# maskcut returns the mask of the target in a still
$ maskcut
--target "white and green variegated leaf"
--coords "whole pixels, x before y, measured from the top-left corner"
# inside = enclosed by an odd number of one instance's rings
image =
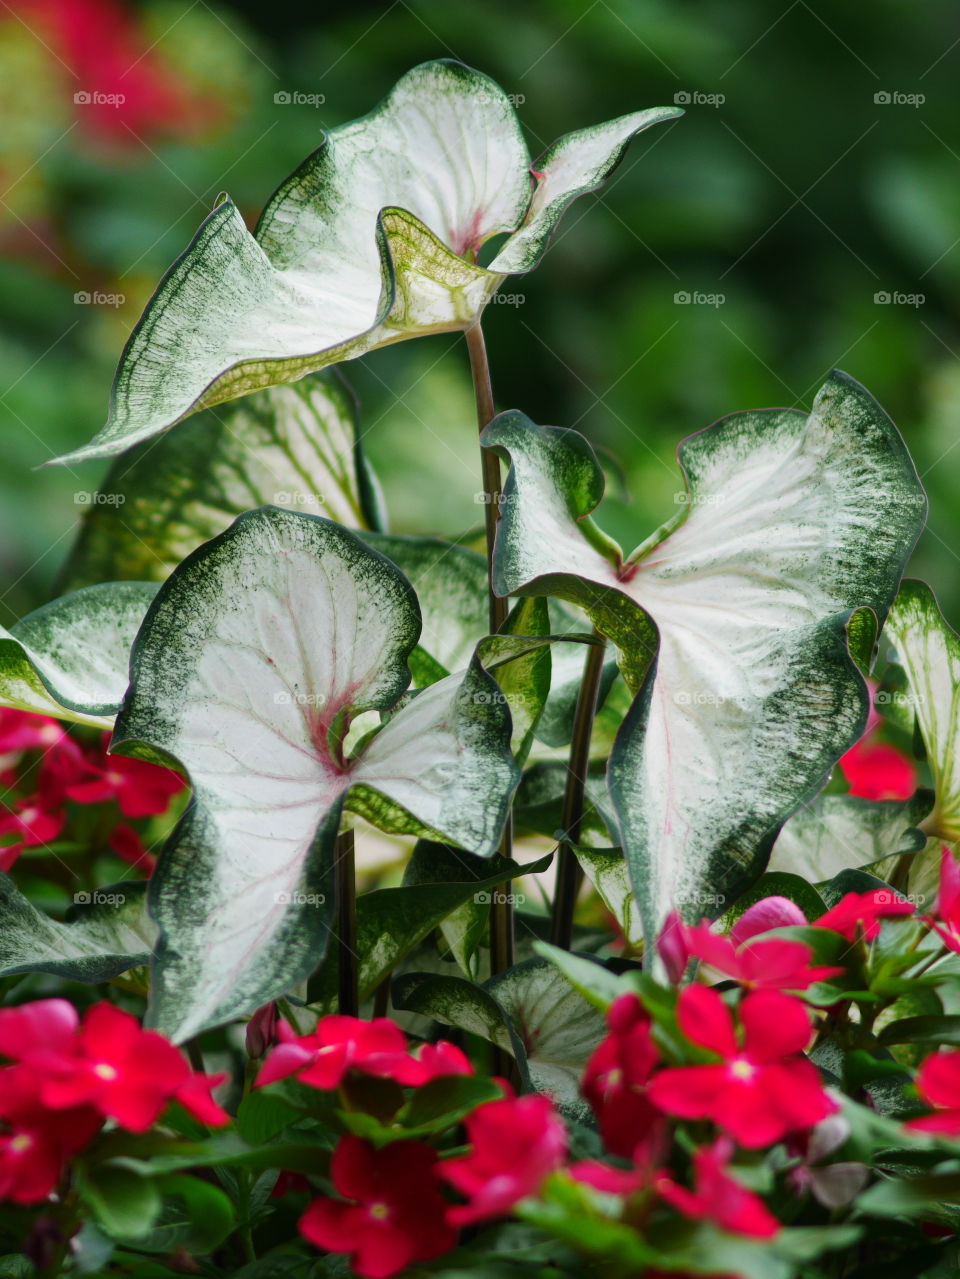
[[[620,848],[595,848],[578,844],[574,851],[582,868],[606,907],[616,920],[630,949],[639,948],[644,941],[643,922],[638,908],[627,862]]]
[[[243,511],[269,504],[323,516],[357,529],[378,528],[381,522],[377,486],[359,446],[356,405],[352,392],[338,372],[331,369],[293,384],[268,388],[237,403],[197,415],[189,432],[173,432],[140,446],[113,464],[88,510],[62,574],[63,589],[74,589],[97,582],[124,580],[162,581],[195,547],[224,531]]]
[[[107,981],[129,969],[149,962],[158,932],[147,912],[144,883],[121,883],[98,890],[89,903],[73,906],[67,922],[58,922],[35,908],[5,873],[0,875],[0,978],[23,973],[46,973],[69,980],[95,983]]]
[[[515,1057],[535,1090],[549,1094],[568,1115],[584,1116],[587,1109],[580,1095],[580,1082],[586,1062],[605,1033],[604,1016],[547,960],[540,957],[525,961],[475,987],[461,979],[411,974],[398,980],[394,988],[397,1006],[483,1036]]]
[[[0,627],[0,704],[96,727],[111,727],[127,686],[131,648],[138,629],[158,587],[150,583],[120,581],[89,587],[62,597],[28,615],[8,630]]]
[[[504,707],[478,696],[494,684],[478,665],[413,697],[351,756],[341,746],[353,715],[395,707],[409,683],[408,656],[419,638],[420,620],[415,595],[396,567],[345,528],[326,519],[267,507],[243,515],[224,533],[197,549],[162,586],[134,645],[130,688],[118,720],[114,746],[123,752],[175,758],[190,776],[194,799],[163,852],[150,888],[150,908],[160,928],[149,1016],[152,1024],[178,1040],[247,1012],[283,993],[314,970],[325,952],[332,903],[332,850],[346,796],[354,785],[379,792],[452,840],[490,855],[497,845],[517,771],[509,752],[510,719]]]
[[[268,203],[253,235],[228,197],[219,202],[162,282],[126,346],[114,384],[109,421],[92,443],[70,455],[71,460],[117,453],[153,435],[195,411],[418,334],[466,328],[474,323],[508,271],[525,271],[535,265],[560,215],[572,199],[603,182],[637,131],[681,113],[673,108],[643,112],[564,138],[543,158],[534,189],[526,144],[511,100],[491,79],[458,63],[436,60],[410,70],[371,114],[325,133],[319,148],[284,182]],[[500,246],[501,265],[489,270],[476,265],[476,252],[489,238],[504,232],[521,236]]]
[[[918,827],[931,810],[932,797],[929,791],[921,791],[906,801],[872,801],[850,795],[823,795],[798,810],[781,829],[771,852],[769,869],[798,875],[815,884],[830,879],[844,870],[867,868],[884,880],[899,857],[920,852],[926,845],[926,836]]]
[[[538,723],[536,731],[537,740],[551,749],[568,745],[572,736],[576,703],[583,678],[586,653],[575,644],[557,644],[553,650],[550,693]],[[588,629],[584,624],[583,615],[559,600],[551,600],[549,604],[552,627],[555,633],[581,633]],[[617,677],[617,665],[615,653],[611,652],[604,665],[598,696],[598,707],[595,729],[599,718],[603,716],[607,698]],[[617,719],[617,728],[629,704],[627,700]]]
[[[889,614],[884,636],[894,649],[908,680],[908,704],[923,740],[934,781],[935,805],[925,828],[954,845],[960,839],[960,665],[960,638],[943,618],[932,589],[922,581],[904,581]]]
[[[509,706],[513,728],[511,743],[514,756],[521,766],[530,753],[535,733],[550,691],[553,653],[566,647],[581,648],[579,644],[545,643],[514,659],[497,665],[494,669],[494,676],[499,686],[499,694]],[[546,600],[531,597],[519,601],[511,611],[499,633],[488,642],[493,646],[502,643],[501,636],[549,637],[550,619]]]
[[[487,634],[489,624],[486,558],[467,548],[441,539],[363,532],[363,540],[397,565],[414,587],[420,606],[423,623],[420,642],[426,662],[420,656],[420,666],[412,657],[411,665],[416,683],[427,683],[467,667],[480,640]]]
[[[553,593],[579,604],[619,648],[624,677],[639,692],[617,737],[607,775],[648,941],[671,909],[699,918],[704,895],[732,900],[761,872],[778,830],[791,811],[819,790],[834,763],[862,732],[868,706],[867,690],[847,647],[847,624],[864,607],[884,619],[925,514],[925,498],[907,451],[891,422],[864,389],[844,374],[834,373],[819,393],[809,416],[790,410],[738,413],[687,439],[678,451],[689,491],[680,516],[625,559],[590,520],[604,481],[587,442],[573,432],[535,426],[518,413],[504,414],[488,427],[483,441],[511,460],[494,564],[497,593]]]

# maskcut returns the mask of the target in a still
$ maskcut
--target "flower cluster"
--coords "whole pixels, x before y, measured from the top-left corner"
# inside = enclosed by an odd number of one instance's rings
[[[175,771],[136,759],[108,755],[109,733],[104,733],[96,743],[80,743],[55,719],[9,708],[0,708],[0,776],[6,793],[0,813],[0,870],[10,870],[25,849],[41,849],[64,835],[69,820],[69,805],[108,805],[109,825],[101,837],[115,854],[147,875],[156,861],[144,848],[140,831],[130,822],[166,813],[172,798],[184,789],[186,782]]]
[[[131,1133],[144,1133],[157,1122],[170,1102],[176,1102],[205,1125],[222,1126],[230,1119],[214,1099],[211,1091],[227,1078],[193,1072],[181,1052],[159,1033],[142,1030],[136,1018],[106,1002],[92,1006],[81,1023],[74,1007],[63,999],[48,999],[0,1011],[0,1055],[10,1063],[0,1070],[0,1198],[23,1204],[42,1202],[56,1189],[68,1160],[87,1146],[109,1119]]]

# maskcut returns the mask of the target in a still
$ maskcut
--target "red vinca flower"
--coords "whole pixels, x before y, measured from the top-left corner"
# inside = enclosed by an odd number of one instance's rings
[[[620,996],[606,1013],[610,1032],[589,1058],[580,1089],[597,1117],[604,1142],[609,1152],[630,1159],[637,1145],[644,1141],[660,1119],[660,1114],[647,1098],[646,1089],[659,1055],[650,1033],[650,1019],[637,996],[629,993]]]
[[[457,1226],[500,1217],[517,1203],[537,1193],[546,1177],[563,1164],[567,1146],[567,1131],[549,1099],[541,1094],[510,1097],[480,1105],[464,1122],[472,1149],[471,1154],[443,1162],[438,1174],[469,1200],[468,1204],[449,1209],[448,1220]]]
[[[0,755],[17,754],[29,750],[48,750],[60,744],[67,736],[65,729],[58,721],[49,717],[11,708],[0,707]]]
[[[67,796],[78,803],[104,803],[115,799],[124,815],[130,818],[140,818],[165,813],[173,796],[185,789],[186,781],[173,770],[140,760],[106,753],[110,738],[105,733],[100,754],[95,758],[87,760],[86,771],[89,779],[75,782],[67,787]]]
[[[40,796],[33,796],[16,801],[15,808],[0,815],[0,836],[12,835],[16,837],[13,842],[0,847],[0,870],[10,870],[24,849],[45,846],[57,837],[63,829],[65,818],[62,812],[49,811],[45,809]]]
[[[85,1147],[102,1127],[103,1117],[89,1105],[53,1113],[42,1098],[43,1077],[28,1065],[17,1065],[0,1070],[0,1199],[20,1204],[38,1203],[49,1197],[61,1179],[67,1160]]]
[[[371,1279],[387,1279],[416,1261],[430,1260],[450,1250],[456,1244],[456,1233],[445,1221],[446,1205],[436,1179],[438,1156],[430,1146],[416,1141],[398,1141],[380,1149],[352,1135],[341,1138],[331,1160],[331,1180],[342,1200],[316,1198],[301,1218],[298,1229],[314,1245],[332,1252],[349,1253],[353,1272]]]
[[[960,866],[947,845],[941,847],[941,860],[938,896],[933,916],[924,917],[926,921],[935,931],[950,950],[960,953]]]
[[[909,901],[888,889],[877,889],[861,894],[849,892],[833,907],[813,923],[816,927],[829,929],[838,933],[850,941],[854,941],[861,930],[867,941],[872,941],[879,935],[882,919],[914,914],[914,907]]]
[[[760,899],[745,911],[736,922],[730,932],[730,940],[738,947],[750,940],[774,929],[792,926],[805,926],[808,922],[804,913],[796,903],[786,897],[775,895]]]
[[[870,740],[866,736],[840,759],[839,766],[850,787],[849,794],[876,801],[909,799],[916,791],[917,769],[913,761],[893,745]]]
[[[409,1056],[406,1035],[390,1018],[375,1018],[370,1021],[337,1014],[321,1018],[314,1033],[298,1037],[287,1023],[280,1022],[276,1031],[281,1042],[271,1051],[259,1073],[255,1086],[260,1087],[297,1073],[300,1082],[319,1089],[337,1088],[349,1069],[375,1076],[392,1079],[403,1085],[420,1085],[439,1073],[463,1073],[461,1069],[438,1071],[428,1062],[419,1061]]]
[[[710,1221],[724,1231],[755,1238],[771,1238],[780,1231],[780,1222],[769,1211],[761,1198],[745,1188],[726,1170],[731,1150],[728,1142],[720,1141],[711,1148],[698,1150],[693,1157],[695,1190],[691,1191],[664,1174],[656,1179],[655,1186],[660,1196],[685,1216],[698,1220]]]
[[[776,938],[751,937],[736,946],[734,940],[712,932],[708,922],[704,921],[700,926],[684,928],[684,939],[688,952],[722,974],[731,977],[745,987],[755,989],[804,990],[812,984],[843,973],[844,968],[809,965],[813,955],[813,949],[802,942]]]
[[[774,1143],[789,1133],[809,1129],[837,1108],[825,1093],[816,1067],[801,1055],[812,1035],[808,1010],[800,1000],[777,991],[763,990],[748,992],[739,1006],[743,1042],[739,1042],[733,1015],[717,990],[693,984],[682,991],[677,1005],[680,1030],[692,1042],[722,1058],[722,1063],[665,1069],[656,1074],[647,1089],[651,1101],[671,1116],[695,1119],[708,1118],[745,1147],[756,1148]]]
[[[942,1050],[927,1057],[921,1064],[916,1079],[916,1086],[921,1099],[928,1105],[936,1109],[931,1115],[909,1120],[906,1126],[914,1129],[956,1136],[960,1134],[960,1050]]]
[[[145,1132],[155,1123],[169,1102],[176,1101],[203,1123],[217,1127],[229,1122],[229,1117],[211,1097],[211,1090],[227,1077],[195,1074],[180,1051],[159,1033],[142,1030],[136,1018],[106,1002],[93,1006],[79,1026],[76,1010],[64,1000],[53,999],[0,1011],[0,1053],[39,1072],[43,1104],[53,1110],[67,1110],[88,1105],[132,1132]]]

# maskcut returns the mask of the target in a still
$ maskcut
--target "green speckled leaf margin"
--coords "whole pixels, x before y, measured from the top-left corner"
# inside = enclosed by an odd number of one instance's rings
[[[907,580],[902,585],[888,617],[883,637],[896,649],[897,659],[907,675],[909,694],[907,709],[919,728],[934,779],[935,805],[926,829],[955,845],[960,839],[960,638],[943,618],[933,590],[923,581]]]
[[[871,608],[882,623],[925,516],[925,498],[903,441],[871,396],[845,374],[834,373],[819,393],[810,416],[786,409],[734,414],[684,442],[679,453],[689,489],[682,517],[624,561],[587,523],[601,480],[585,442],[566,445],[572,433],[531,426],[515,413],[500,416],[483,439],[512,460],[495,560],[497,591],[549,591],[572,598],[571,577],[586,579],[574,597],[621,650],[624,674],[640,690],[617,737],[607,775],[648,940],[672,907],[689,917],[720,913],[762,870],[778,830],[793,808],[816,794],[836,760],[862,731],[868,705],[866,689],[847,648],[847,625],[856,609]],[[629,627],[617,625],[630,608],[655,622],[661,641],[652,665],[647,635],[631,655]],[[618,609],[609,604],[614,593],[625,601]]]
[[[0,978],[23,973],[44,973],[75,981],[94,983],[105,982],[133,967],[149,963],[156,938],[156,926],[147,914],[145,883],[125,882],[101,888],[73,907],[66,923],[56,921],[36,909],[7,876],[0,872]]]
[[[150,886],[150,908],[160,927],[149,1016],[151,1023],[178,1041],[247,1012],[288,990],[317,966],[325,950],[333,901],[332,850],[344,802],[354,784],[375,790],[448,838],[489,855],[495,850],[518,772],[509,753],[510,714],[489,697],[495,683],[476,663],[467,673],[438,682],[405,702],[351,758],[341,758],[330,737],[342,715],[393,708],[409,684],[407,659],[419,636],[420,616],[412,587],[391,563],[342,526],[322,518],[269,507],[243,514],[226,532],[194,551],[162,586],[133,647],[130,688],[117,723],[114,746],[121,751],[176,759],[190,776],[194,800],[165,848]]]
[[[28,615],[7,631],[0,627],[0,704],[96,727],[110,727],[128,684],[130,650],[139,627],[158,587],[144,582],[111,582],[70,593]]]
[[[628,141],[638,131],[681,112],[667,108],[638,113],[561,139],[542,160],[535,191],[526,144],[511,100],[490,78],[459,63],[441,60],[422,64],[406,74],[377,108],[357,121],[335,128],[271,198],[253,235],[228,197],[218,204],[163,280],[124,349],[114,384],[108,422],[91,444],[58,460],[69,461],[114,454],[152,436],[191,413],[418,334],[466,328],[476,320],[508,271],[522,271],[535,265],[562,211],[578,195],[596,188],[618,162]],[[511,265],[488,270],[474,264],[475,253],[492,235],[517,231],[516,248],[508,238],[498,256]]]
[[[328,370],[291,384],[268,388],[238,402],[198,414],[188,431],[172,431],[136,447],[113,464],[88,510],[60,578],[61,590],[72,590],[98,582],[125,580],[162,581],[199,545],[222,532],[244,511],[268,504],[327,517],[355,529],[381,527],[377,485],[359,445],[357,405],[353,393],[337,370]]]

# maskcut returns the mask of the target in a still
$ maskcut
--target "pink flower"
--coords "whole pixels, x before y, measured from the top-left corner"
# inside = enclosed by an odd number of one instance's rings
[[[842,756],[839,762],[840,769],[850,785],[849,794],[876,801],[909,799],[916,789],[917,771],[914,762],[894,746],[865,738]]]
[[[808,922],[804,913],[791,899],[781,896],[771,896],[759,900],[746,910],[737,920],[730,933],[730,940],[738,947],[753,938],[775,929],[792,926],[805,926]]]
[[[457,1226],[496,1218],[509,1211],[516,1203],[537,1193],[546,1177],[562,1165],[567,1147],[567,1131],[549,1099],[541,1095],[511,1097],[483,1104],[466,1119],[465,1124],[472,1149],[471,1154],[443,1162],[438,1174],[470,1201],[465,1205],[448,1210],[448,1221]]]
[[[684,938],[688,952],[719,972],[733,978],[743,986],[755,989],[805,990],[811,984],[844,973],[844,968],[820,966],[809,967],[814,950],[802,942],[783,939],[750,937],[738,946],[734,944],[733,935],[729,938],[713,933],[705,920],[700,926],[684,928]]]
[[[620,996],[606,1013],[610,1032],[589,1058],[580,1088],[597,1117],[604,1142],[611,1153],[628,1158],[658,1123],[660,1114],[647,1098],[646,1088],[659,1055],[651,1037],[649,1017],[637,997],[630,993]]]
[[[936,1110],[930,1115],[910,1120],[906,1123],[907,1128],[955,1136],[960,1134],[960,1050],[942,1050],[927,1057],[921,1064],[916,1079],[916,1086],[922,1100]]]
[[[657,954],[664,967],[669,981],[674,984],[680,984],[690,957],[685,946],[682,921],[678,911],[671,911],[667,916],[656,944]]]
[[[469,1059],[460,1048],[446,1040],[440,1040],[434,1044],[428,1043],[423,1044],[414,1057],[422,1069],[421,1083],[426,1083],[433,1079],[454,1075],[471,1075],[475,1072]]]
[[[60,744],[67,736],[65,728],[57,721],[48,717],[3,706],[0,710],[0,755],[19,753],[28,750],[48,750]]]
[[[300,1233],[314,1245],[332,1252],[349,1253],[353,1272],[371,1279],[384,1279],[405,1269],[414,1261],[428,1261],[450,1250],[456,1244],[456,1234],[445,1219],[446,1205],[436,1180],[438,1157],[431,1147],[416,1141],[398,1141],[380,1149],[352,1135],[341,1138],[331,1161],[331,1180],[343,1199],[317,1198],[308,1208],[299,1222]]]
[[[298,1075],[300,1082],[319,1089],[336,1089],[349,1069],[379,1077],[390,1078],[401,1084],[420,1084],[427,1076],[424,1066],[408,1055],[406,1035],[390,1018],[375,1018],[370,1021],[336,1014],[321,1018],[314,1033],[298,1038],[287,1023],[280,1022],[276,1031],[281,1042],[271,1051],[258,1075],[256,1086],[261,1087],[294,1074]]]
[[[185,789],[186,783],[180,775],[172,770],[142,760],[105,754],[110,735],[105,733],[100,756],[86,761],[86,772],[93,775],[90,780],[77,781],[66,788],[68,797],[79,803],[103,803],[116,799],[122,813],[129,818],[139,818],[165,813],[173,796]]]
[[[769,1211],[759,1197],[744,1187],[727,1172],[730,1149],[729,1142],[719,1141],[711,1148],[697,1150],[693,1158],[693,1163],[696,1189],[692,1192],[663,1174],[656,1179],[655,1186],[660,1196],[687,1217],[712,1222],[724,1231],[755,1238],[771,1238],[780,1231],[780,1223]]]
[[[157,858],[147,851],[138,832],[130,824],[122,823],[115,827],[108,837],[107,842],[110,848],[119,858],[140,871],[148,879],[156,866]]]
[[[818,1070],[800,1054],[810,1041],[811,1027],[808,1011],[800,1000],[770,989],[748,992],[739,1006],[743,1043],[739,1042],[733,1015],[717,990],[693,984],[682,991],[677,1005],[680,1030],[692,1042],[722,1058],[722,1063],[665,1069],[656,1074],[647,1089],[651,1101],[669,1115],[693,1119],[709,1119],[744,1146],[756,1148],[774,1143],[789,1133],[808,1129],[835,1110],[837,1105],[824,1093]]]
[[[584,1160],[571,1165],[565,1170],[573,1179],[594,1189],[603,1194],[622,1196],[626,1197],[636,1193],[652,1182],[649,1173],[632,1169],[617,1168],[597,1160]]]
[[[0,1070],[0,1117],[5,1131],[0,1132],[0,1199],[22,1204],[38,1203],[49,1197],[61,1179],[67,1160],[86,1146],[102,1127],[103,1119],[94,1109],[85,1106],[53,1113],[42,1099],[42,1076],[29,1066],[18,1065]]]
[[[938,896],[933,917],[927,915],[926,920],[950,950],[960,953],[960,866],[948,847],[944,844],[941,849],[941,860]]]
[[[39,795],[16,800],[15,808],[0,816],[0,836],[12,835],[16,837],[13,842],[0,847],[0,870],[9,870],[24,849],[46,846],[60,834],[65,823],[63,812],[52,812],[45,809]]]
[[[182,1053],[159,1033],[142,1030],[135,1017],[105,1002],[91,1008],[80,1026],[75,1009],[64,1000],[53,999],[0,1011],[0,1053],[36,1071],[40,1079],[40,1093],[44,1106],[57,1111],[87,1106],[112,1119],[131,1132],[145,1132],[154,1124],[170,1101],[176,1101],[202,1122],[214,1127],[228,1123],[230,1118],[213,1099],[210,1091],[227,1077],[194,1074]]]
[[[834,906],[814,922],[816,927],[835,931],[850,941],[854,941],[861,930],[867,941],[873,941],[880,933],[881,919],[913,914],[915,908],[910,902],[889,889],[877,889],[860,894],[849,892]]]

